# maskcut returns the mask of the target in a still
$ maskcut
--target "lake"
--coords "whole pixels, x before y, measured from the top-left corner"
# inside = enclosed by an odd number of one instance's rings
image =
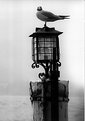
[[[0,121],[32,121],[32,115],[33,117],[32,110],[32,106],[30,101],[30,97],[28,96],[0,96]],[[81,97],[71,97],[69,103],[68,112],[69,116],[68,121],[84,121],[84,111],[83,98]]]

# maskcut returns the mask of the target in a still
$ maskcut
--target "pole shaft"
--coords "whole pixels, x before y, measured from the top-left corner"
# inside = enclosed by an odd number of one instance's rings
[[[59,114],[58,101],[58,68],[56,64],[56,48],[53,48],[53,66],[52,77],[51,81],[52,79],[51,84],[51,121],[59,121]]]

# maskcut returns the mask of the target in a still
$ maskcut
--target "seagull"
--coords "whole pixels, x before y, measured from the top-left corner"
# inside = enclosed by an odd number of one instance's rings
[[[40,5],[38,8],[37,6],[37,13],[36,14],[37,18],[41,20],[41,21],[45,21],[45,25],[46,27],[46,22],[53,22],[59,20],[70,19],[68,17],[70,16],[66,15],[68,16],[60,15],[56,15],[51,12],[47,11],[44,11]]]

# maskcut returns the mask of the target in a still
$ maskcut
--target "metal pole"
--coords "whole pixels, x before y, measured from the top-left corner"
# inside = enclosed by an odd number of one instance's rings
[[[51,81],[52,79],[51,84],[51,121],[59,121],[59,113],[58,100],[58,68],[56,62],[56,48],[53,48],[53,67]]]
[[[43,121],[47,120],[46,119],[46,112],[45,114],[46,110],[46,80],[44,80],[43,83]]]

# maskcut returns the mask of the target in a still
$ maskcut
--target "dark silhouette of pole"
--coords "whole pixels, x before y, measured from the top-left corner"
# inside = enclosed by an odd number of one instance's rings
[[[58,99],[58,67],[56,63],[56,48],[53,48],[53,67],[51,79],[52,80],[51,83],[51,121],[59,121],[59,112]]]

